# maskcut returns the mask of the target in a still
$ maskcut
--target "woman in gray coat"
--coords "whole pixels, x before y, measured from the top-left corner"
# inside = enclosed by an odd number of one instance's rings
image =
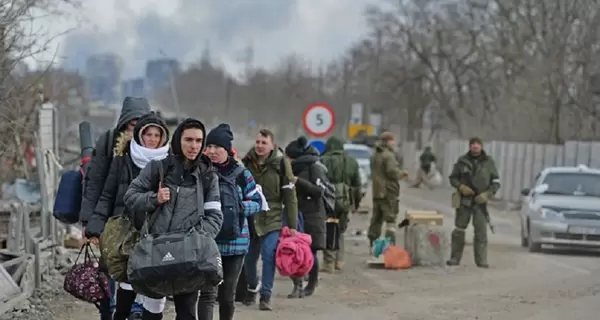
[[[143,169],[136,179],[131,183],[124,197],[125,204],[135,216],[134,220],[145,219],[147,212],[154,212],[157,207],[162,206],[149,232],[156,234],[189,230],[193,227],[198,227],[214,238],[219,233],[223,220],[217,174],[210,161],[202,152],[205,146],[204,142],[206,130],[204,126],[200,121],[193,119],[186,119],[176,128],[171,141],[172,156],[160,161],[153,161]],[[195,320],[198,292],[173,296],[177,320]],[[145,297],[142,320],[161,320],[164,307],[164,301],[160,299],[152,299]],[[204,204],[198,204],[197,188],[201,188],[204,195]],[[161,182],[159,176],[160,167],[162,165],[164,176]]]

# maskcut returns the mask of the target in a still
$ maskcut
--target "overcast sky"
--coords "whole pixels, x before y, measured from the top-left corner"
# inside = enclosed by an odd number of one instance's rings
[[[207,41],[209,40],[212,58],[234,73],[238,73],[242,66],[238,60],[244,48],[251,42],[255,47],[255,65],[268,67],[278,63],[283,55],[294,53],[300,54],[317,62],[331,60],[339,55],[366,31],[365,23],[362,14],[366,5],[380,0],[86,0],[82,12],[77,13],[76,18],[63,18],[44,23],[55,32],[71,27],[77,27],[56,42],[60,58],[67,67],[83,71],[86,59],[90,54],[108,52],[118,53],[125,62],[125,77],[129,78],[143,75],[145,60],[160,57],[159,49],[187,64],[198,60]]]

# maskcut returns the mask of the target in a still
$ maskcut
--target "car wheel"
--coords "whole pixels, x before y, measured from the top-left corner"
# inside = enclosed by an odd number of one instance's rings
[[[528,235],[527,239],[528,245],[528,251],[533,253],[540,252],[541,250],[541,244],[533,242],[531,239],[532,239],[531,234],[531,229],[529,225],[528,226]]]
[[[524,229],[522,223],[521,224],[521,245],[523,248],[527,248],[528,246],[528,239],[525,235]]]

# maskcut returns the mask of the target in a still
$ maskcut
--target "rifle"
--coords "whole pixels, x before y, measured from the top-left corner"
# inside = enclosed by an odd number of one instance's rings
[[[495,228],[493,224],[492,223],[491,218],[487,209],[487,204],[483,204],[482,206],[484,206],[483,210],[486,221],[489,227],[492,234],[495,234]],[[477,196],[481,193],[474,186],[472,183],[472,178],[470,173],[466,173],[463,175],[465,175],[467,179],[462,180],[467,183],[465,183],[465,184],[474,191]],[[472,201],[474,201],[475,196],[474,196]]]

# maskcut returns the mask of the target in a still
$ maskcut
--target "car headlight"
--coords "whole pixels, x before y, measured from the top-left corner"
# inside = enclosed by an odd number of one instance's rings
[[[546,208],[542,208],[539,210],[539,214],[541,218],[548,219],[564,219],[564,215],[562,213]]]

